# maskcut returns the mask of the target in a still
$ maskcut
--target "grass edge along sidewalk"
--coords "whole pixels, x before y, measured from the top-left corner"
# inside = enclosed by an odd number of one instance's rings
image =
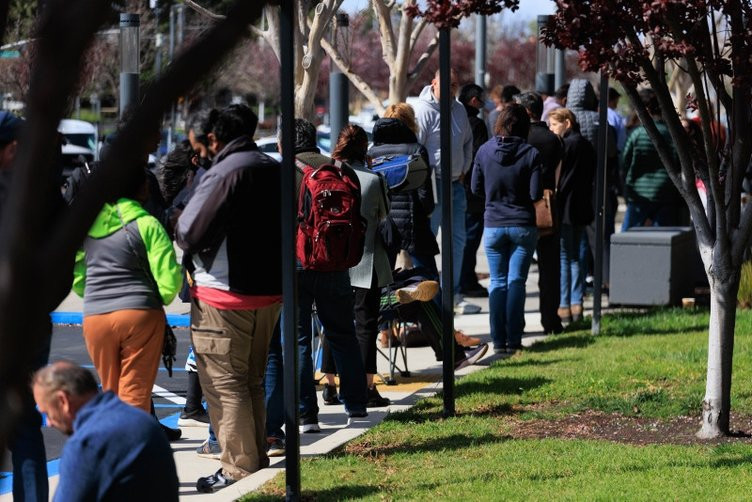
[[[490,368],[468,375],[457,381],[457,418],[441,419],[441,395],[424,398],[409,410],[391,414],[379,425],[326,456],[302,461],[303,496],[308,500],[362,499],[366,500],[487,499],[619,499],[640,500],[721,498],[731,500],[747,499],[752,482],[752,441],[748,436],[706,442],[695,439],[705,379],[708,311],[667,310],[615,315],[604,318],[603,335],[593,338],[585,328],[548,338],[516,356],[495,362]],[[741,310],[738,316],[732,406],[732,427],[752,432],[752,394],[747,384],[752,376],[752,313]],[[242,500],[278,500],[284,496],[284,475],[279,476]]]

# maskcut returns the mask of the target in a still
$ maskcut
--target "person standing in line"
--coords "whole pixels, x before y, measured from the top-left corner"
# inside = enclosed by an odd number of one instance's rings
[[[506,105],[514,102],[514,96],[520,93],[520,89],[513,85],[509,84],[504,86],[496,85],[491,91],[490,96],[495,106],[495,108],[489,112],[487,119],[487,131],[489,136],[495,136],[495,128],[499,115]]]
[[[558,313],[560,320],[566,323],[581,319],[583,310],[582,304],[584,294],[585,270],[580,265],[580,243],[586,226],[593,221],[592,189],[596,163],[596,155],[591,143],[579,133],[579,127],[574,114],[567,107],[553,110],[549,116],[551,131],[563,139],[564,149],[561,171],[557,187],[556,205],[561,224],[560,229],[560,298]]]
[[[567,100],[567,96],[569,89],[569,84],[564,84],[555,91],[554,95],[546,97],[543,104],[543,110],[540,119],[548,125],[548,114],[555,109],[566,107]]]
[[[196,487],[199,492],[210,492],[229,485],[268,465],[264,430],[265,416],[263,382],[269,344],[281,307],[281,241],[280,202],[277,192],[268,187],[279,187],[281,165],[260,151],[250,136],[258,120],[248,107],[228,107],[218,112],[207,136],[211,153],[215,156],[213,165],[203,176],[178,220],[176,239],[179,246],[190,255],[193,280],[191,314],[191,334],[201,386],[209,404],[209,412],[221,449],[221,467],[216,473],[198,479]],[[249,132],[248,117],[255,118],[253,126]]]
[[[483,199],[473,194],[470,188],[470,175],[463,177],[467,200],[467,211],[465,219],[466,229],[466,242],[461,265],[460,288],[460,293],[469,297],[488,297],[488,291],[479,282],[475,272],[476,260],[476,255],[482,239],[483,231],[483,216],[484,206]],[[479,147],[489,140],[488,130],[484,121],[478,117],[479,111],[483,108],[485,99],[482,88],[475,84],[467,84],[460,89],[459,100],[466,109],[473,136],[473,160]]]
[[[137,167],[129,186],[125,186],[121,197],[104,205],[94,222],[77,256],[74,271],[73,291],[83,298],[83,335],[87,349],[101,380],[103,389],[115,392],[122,400],[147,412],[151,411],[151,391],[156,378],[164,341],[166,319],[163,307],[172,301],[182,285],[182,276],[171,241],[162,225],[141,206],[149,195],[144,165]]]
[[[49,489],[46,454],[43,435],[41,430],[42,418],[35,406],[33,397],[29,388],[25,385],[19,398],[21,409],[17,421],[8,438],[8,448],[10,452],[13,469],[13,481],[12,486],[13,500],[23,502],[35,502],[39,500],[47,501]],[[25,121],[8,111],[0,111],[0,218],[8,198],[14,169],[13,166],[20,147],[19,140]],[[45,182],[39,179],[39,200],[35,209],[49,215],[48,222],[54,222],[53,216],[63,210],[65,203],[60,192],[59,179],[52,177]],[[29,366],[24,369],[24,373],[29,376],[36,370],[47,364],[49,357],[52,329],[48,318],[43,326],[33,327],[45,333],[35,354],[31,356]],[[60,302],[70,292],[70,283],[61,284],[57,293]],[[59,265],[70,267],[71,263]],[[60,154],[56,144],[56,155]],[[50,310],[54,309],[55,305],[51,305]]]
[[[503,109],[497,122],[495,138],[481,146],[475,160],[472,175],[472,191],[485,199],[485,227],[483,239],[491,275],[489,294],[491,336],[496,354],[515,352],[521,349],[524,326],[525,285],[537,239],[536,215],[533,203],[541,198],[542,192],[539,180],[542,161],[540,153],[526,142],[530,127],[530,121],[526,110],[514,102]]]
[[[144,500],[177,501],[179,484],[172,450],[164,434],[151,416],[123,402],[111,390],[100,394],[93,375],[87,370],[69,361],[58,361],[37,371],[32,380],[33,395],[39,409],[51,425],[70,437],[64,446],[59,467],[59,480],[54,498],[54,502],[76,502],[88,500]]]
[[[564,330],[561,321],[558,316],[560,275],[559,224],[555,221],[555,231],[548,235],[539,236],[537,244],[539,303],[542,327],[545,333],[560,333]],[[540,119],[543,106],[543,102],[540,95],[534,92],[527,92],[516,96],[516,101],[525,108],[531,121],[527,142],[541,153],[542,161],[540,176],[540,184],[543,191],[547,189],[555,193],[563,152],[562,140],[555,134],[549,130],[548,126]],[[557,219],[558,215],[554,210],[554,217]]]
[[[366,405],[368,398],[366,374],[362,360],[358,355],[360,350],[357,342],[353,312],[353,295],[348,270],[329,272],[303,269],[299,265],[298,274],[298,339],[299,357],[298,374],[300,389],[300,433],[320,433],[318,400],[315,387],[312,354],[312,320],[314,303],[318,318],[324,329],[324,336],[332,351],[337,372],[340,376],[340,398],[344,403],[348,419],[367,417]],[[275,411],[266,422],[267,445],[277,452],[283,448],[284,433],[282,427],[284,423],[282,385],[282,356],[281,335],[274,334],[267,364],[267,374],[265,382],[268,397],[273,401],[268,405]],[[303,165],[315,168],[335,163],[332,159],[322,154],[317,146],[315,125],[298,117],[295,121],[295,149],[297,193],[300,193],[303,177]],[[357,175],[348,165],[342,163],[341,168],[357,184]],[[278,133],[278,148],[281,152],[281,129]]]
[[[342,129],[332,154],[332,158],[348,164],[356,173],[361,187],[361,213],[367,224],[364,253],[360,263],[348,270],[353,291],[354,303],[355,331],[367,377],[368,393],[367,407],[383,407],[389,405],[390,400],[381,396],[375,386],[374,377],[377,371],[376,364],[376,340],[379,332],[378,325],[379,312],[381,301],[381,289],[392,283],[392,271],[383,241],[377,231],[379,222],[386,218],[389,210],[389,203],[386,184],[383,177],[371,171],[368,165],[370,160],[367,156],[368,146],[368,138],[364,130],[356,125],[348,124]],[[328,381],[324,384],[323,399],[328,404],[339,404],[334,383],[334,375],[336,367],[329,345],[324,343],[322,370]]]
[[[467,202],[462,181],[472,165],[473,145],[473,137],[465,108],[456,100],[452,99],[451,120],[451,130],[452,224],[452,249],[442,251],[452,253],[454,265],[453,269],[454,309],[456,314],[476,314],[482,309],[477,305],[465,301],[459,292],[460,284],[461,263],[466,241],[465,217]],[[441,158],[440,123],[440,75],[437,71],[430,85],[424,87],[415,106],[415,115],[419,127],[418,142],[426,147],[429,158],[429,163],[435,174],[436,186],[441,186],[440,173]],[[434,236],[438,233],[442,217],[442,197],[441,190],[437,190],[437,205],[431,216],[431,225]],[[458,88],[456,72],[452,71],[450,75],[450,86],[452,98],[456,95]]]
[[[649,136],[645,127],[641,124],[632,133],[626,143],[622,158],[626,174],[625,185],[625,196],[627,207],[622,227],[622,232],[636,226],[673,226],[679,224],[681,198],[670,178],[657,150]],[[669,145],[673,145],[667,125],[662,119],[658,102],[653,89],[642,89],[639,97],[653,118],[657,129]],[[676,159],[676,151],[672,148],[672,154]]]

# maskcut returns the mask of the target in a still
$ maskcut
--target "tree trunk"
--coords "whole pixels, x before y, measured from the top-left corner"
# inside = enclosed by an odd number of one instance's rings
[[[707,376],[706,385],[706,393],[703,401],[702,428],[696,435],[701,438],[715,438],[729,433],[730,401],[733,349],[739,274],[732,274],[724,281],[710,275],[711,301],[709,332]]]

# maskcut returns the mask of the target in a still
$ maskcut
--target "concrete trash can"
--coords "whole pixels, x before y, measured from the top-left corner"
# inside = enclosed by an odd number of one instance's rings
[[[703,281],[707,284],[693,229],[689,227],[636,227],[625,232],[613,234],[611,238],[611,247],[609,305],[654,306],[681,305],[681,298],[693,296],[695,286],[701,285]]]

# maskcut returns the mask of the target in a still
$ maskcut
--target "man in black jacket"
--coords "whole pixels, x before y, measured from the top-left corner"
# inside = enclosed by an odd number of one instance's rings
[[[538,283],[539,288],[541,321],[545,333],[561,333],[563,329],[557,310],[559,303],[560,268],[559,245],[559,236],[557,232],[538,238],[537,252],[539,276]],[[543,159],[543,163],[540,178],[542,188],[551,190],[555,192],[558,179],[557,173],[563,154],[563,148],[560,140],[557,135],[550,131],[545,122],[541,121],[541,115],[543,108],[543,102],[541,96],[534,92],[526,92],[515,97],[516,101],[526,109],[531,121],[531,125],[528,137],[528,143],[540,151]]]
[[[460,292],[464,295],[470,297],[488,297],[488,291],[479,284],[475,271],[477,251],[482,239],[483,231],[484,199],[475,195],[470,191],[470,178],[468,174],[463,181],[467,197],[466,228],[466,240],[461,267],[460,284]],[[473,135],[473,161],[478,148],[488,140],[488,132],[485,122],[477,116],[479,111],[484,105],[484,98],[483,89],[475,84],[467,84],[460,90],[459,101],[465,106]]]
[[[268,465],[264,427],[265,415],[263,381],[269,343],[280,312],[281,292],[281,208],[278,192],[269,188],[280,186],[280,164],[262,153],[250,138],[245,115],[251,111],[228,108],[220,111],[208,137],[210,150],[215,155],[213,167],[204,175],[178,221],[176,239],[179,246],[190,254],[193,270],[191,317],[192,325],[191,334],[201,386],[209,403],[209,411],[221,448],[221,467],[214,475],[198,478],[197,491],[209,492],[232,483]]]

